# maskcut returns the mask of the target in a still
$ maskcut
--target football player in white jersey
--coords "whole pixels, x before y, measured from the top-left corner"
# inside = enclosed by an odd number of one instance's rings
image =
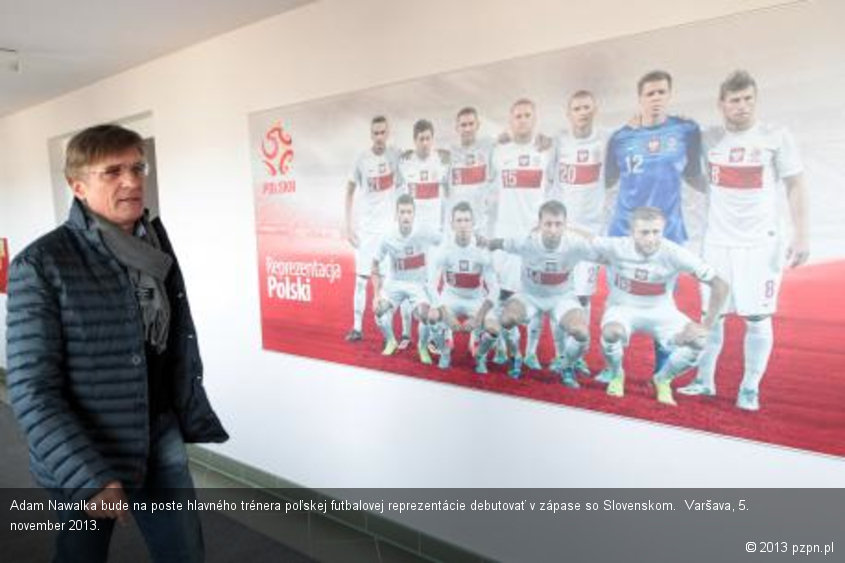
[[[570,127],[555,137],[553,167],[550,176],[550,198],[563,202],[567,210],[567,224],[592,235],[600,235],[604,228],[605,187],[603,181],[603,166],[607,135],[594,125],[597,108],[595,97],[589,90],[578,90],[569,97],[566,108],[566,116]],[[595,292],[599,266],[593,262],[581,261],[573,269],[574,291],[590,320],[590,298]],[[525,365],[533,370],[542,368],[536,353],[543,319],[539,317],[529,321]],[[584,375],[589,375],[589,370],[583,358],[575,368]],[[559,350],[551,367],[554,371],[560,361]]]
[[[744,354],[744,372],[736,403],[739,408],[751,411],[759,410],[759,386],[766,369],[773,345],[772,316],[775,312],[783,266],[799,266],[808,259],[806,200],[802,163],[793,137],[786,128],[759,122],[756,118],[757,87],[753,78],[746,71],[735,71],[721,84],[718,102],[725,124],[707,131],[704,136],[706,161],[709,183],[709,206],[702,255],[732,284],[733,292],[724,313],[736,313],[745,321]],[[723,344],[724,322],[720,318],[711,333],[694,382],[678,391],[685,394],[711,396],[716,394],[715,376],[717,360]],[[783,226],[787,222],[777,202],[783,195],[783,185],[792,223],[792,239],[788,246]]]
[[[373,308],[377,323],[384,336],[383,355],[391,355],[399,348],[392,327],[394,311],[406,300],[410,303],[414,315],[420,322],[418,349],[421,361],[428,365],[432,362],[427,348],[430,337],[429,311],[432,299],[429,283],[428,262],[432,248],[441,242],[441,233],[428,225],[415,225],[415,201],[408,193],[397,197],[395,214],[398,227],[383,237],[371,264],[374,290]],[[388,276],[383,285],[379,265],[386,257],[390,260]]]
[[[370,131],[372,146],[361,154],[357,159],[346,188],[344,230],[346,238],[355,249],[356,279],[353,303],[354,320],[352,329],[346,335],[346,341],[355,342],[362,339],[362,320],[366,305],[367,284],[371,272],[372,260],[382,237],[390,228],[396,194],[399,154],[397,150],[388,146],[389,124],[385,116],[376,116],[371,120]],[[353,214],[357,192],[358,205],[357,213]]]
[[[436,275],[432,282],[433,289],[442,281],[439,310],[433,310],[429,317],[432,322],[442,321],[436,328],[436,338],[441,355],[438,364],[442,370],[450,367],[451,355],[454,345],[452,332],[469,332],[476,335],[483,329],[498,335],[498,323],[494,313],[494,305],[498,298],[498,286],[489,250],[478,245],[474,233],[475,228],[473,208],[470,202],[464,201],[455,204],[451,211],[451,230],[453,238],[439,247],[434,262]]]
[[[491,217],[490,184],[490,162],[493,144],[491,139],[478,139],[480,123],[477,111],[474,107],[464,107],[456,115],[456,129],[460,142],[450,148],[449,199],[450,207],[462,201],[468,202],[472,208],[476,232],[488,238],[492,237],[493,222]]]
[[[512,356],[511,364],[508,373],[511,377],[520,378],[522,361],[518,351],[518,332],[514,333],[514,329],[536,315],[549,314],[553,323],[560,326],[562,330],[554,334],[564,339],[558,345],[563,357],[559,374],[563,384],[571,388],[578,388],[574,367],[585,351],[589,329],[584,311],[573,291],[572,270],[579,261],[592,259],[594,255],[589,241],[582,235],[566,229],[566,207],[558,201],[550,200],[542,204],[538,212],[538,228],[527,236],[494,239],[488,243],[491,250],[500,249],[520,259],[520,290],[505,302],[500,317],[500,323]],[[483,362],[487,351],[481,348],[476,361]]]
[[[415,201],[415,224],[420,225],[427,225],[433,229],[442,230],[445,214],[445,205],[448,195],[448,151],[434,150],[434,125],[426,119],[418,119],[413,126],[414,149],[402,153],[399,164],[399,192],[411,195]],[[411,328],[411,310],[406,300],[400,309],[402,320],[402,338],[399,343],[399,349],[403,350],[410,344]]]
[[[448,193],[449,155],[448,151],[434,150],[434,131],[433,124],[424,118],[415,122],[413,129],[414,150],[403,154],[399,164],[400,178],[400,192],[410,194],[415,199],[415,221],[417,225],[426,225],[441,231],[445,217],[445,203]]]
[[[493,151],[491,162],[492,198],[495,207],[493,232],[495,237],[502,238],[523,237],[536,226],[536,217],[541,204],[547,200],[549,183],[548,170],[554,154],[551,146],[546,147],[539,143],[535,135],[535,129],[537,116],[534,102],[526,98],[519,98],[510,107],[508,141],[497,145]],[[500,284],[501,301],[504,301],[520,288],[520,257],[499,251],[494,253],[493,258]],[[518,328],[513,326],[511,337],[518,341]],[[505,359],[500,349],[496,360],[499,364]],[[519,355],[521,364],[521,355],[517,348],[510,351]]]
[[[612,377],[607,388],[607,394],[614,397],[623,397],[625,376],[622,367],[624,350],[634,332],[647,332],[670,354],[653,376],[657,399],[660,403],[675,406],[671,385],[673,379],[697,363],[709,331],[716,321],[729,292],[729,285],[715,274],[715,270],[694,253],[663,237],[666,220],[661,210],[654,207],[638,207],[631,212],[630,236],[596,238],[591,242],[599,260],[607,265],[608,283],[610,290],[602,322],[601,337],[602,350]],[[690,273],[711,288],[709,302],[701,323],[694,322],[676,308],[672,291],[680,272]]]

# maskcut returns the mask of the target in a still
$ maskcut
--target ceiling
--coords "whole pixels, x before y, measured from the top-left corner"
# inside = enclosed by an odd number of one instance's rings
[[[19,111],[198,42],[297,7],[314,0],[145,0],[135,2],[124,2],[113,0],[77,0],[62,2],[54,0],[0,0],[0,117]],[[7,53],[6,48],[17,51],[18,55]],[[20,71],[13,70],[19,65]]]

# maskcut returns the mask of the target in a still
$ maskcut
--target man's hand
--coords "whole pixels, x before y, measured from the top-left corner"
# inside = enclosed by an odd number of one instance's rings
[[[696,322],[692,322],[687,324],[681,333],[676,336],[676,341],[679,345],[696,344],[700,347],[703,347],[708,337],[709,329],[704,325]]]
[[[128,511],[122,507],[128,504],[126,495],[119,481],[111,481],[98,493],[89,499],[89,502],[96,504],[96,509],[85,510],[87,514],[95,518],[103,518],[116,519],[120,525],[125,525],[128,523],[129,515]],[[104,501],[109,507],[103,508]]]
[[[346,226],[344,230],[344,234],[349,242],[354,248],[358,248],[359,244],[359,240],[355,231],[351,226]]]
[[[809,245],[806,239],[795,237],[792,241],[788,248],[787,255],[787,259],[789,267],[792,268],[799,266],[805,263],[809,256]]]

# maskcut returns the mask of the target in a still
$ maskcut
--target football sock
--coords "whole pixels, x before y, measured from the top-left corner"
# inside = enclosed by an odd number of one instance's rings
[[[413,308],[408,300],[404,300],[400,306],[400,313],[402,325],[402,336],[410,338],[411,334]]]
[[[753,321],[746,318],[746,331],[744,341],[744,373],[741,388],[757,390],[761,380],[766,370],[773,346],[773,328],[771,316],[761,320]]]
[[[715,375],[717,362],[723,346],[724,338],[724,319],[720,318],[710,330],[699,364],[696,378],[706,387],[713,389],[715,388]]]
[[[666,362],[671,352],[663,348],[657,340],[654,340],[654,349],[655,363],[654,371],[656,372],[660,371]]]
[[[479,347],[477,355],[480,357],[484,357],[498,340],[498,337],[484,330],[481,334]]]
[[[505,334],[507,330],[503,328],[499,334],[497,338],[496,343],[497,352],[503,356],[507,356],[507,343]]]
[[[431,336],[431,327],[426,323],[422,321],[419,321],[418,326],[418,343],[421,348],[427,347]]]
[[[363,315],[366,307],[366,300],[368,277],[356,276],[356,279],[353,302],[354,314],[353,329],[361,332]]]
[[[669,354],[662,367],[654,375],[655,380],[663,382],[670,381],[682,373],[696,364],[700,355],[700,351],[688,346],[676,346]]]
[[[608,368],[612,373],[617,374],[621,372],[622,366],[622,362],[624,351],[623,343],[621,339],[614,342],[609,342],[602,338],[601,339],[601,345],[603,354]]]
[[[565,367],[569,368],[575,365],[577,361],[583,354],[586,349],[586,341],[580,341],[570,335],[566,335],[563,352],[563,356]]]
[[[553,323],[552,331],[555,351],[555,357],[561,357],[565,350],[567,333],[558,323]]]
[[[396,338],[393,333],[392,323],[394,311],[392,307],[380,315],[376,316],[376,323],[383,335],[385,340],[388,341]]]
[[[503,329],[502,333],[504,336],[508,352],[514,357],[520,356],[519,344],[520,336],[518,326],[515,326],[509,329]]]
[[[527,339],[525,352],[526,356],[531,355],[536,355],[538,345],[542,331],[543,321],[543,313],[539,313],[531,318],[527,326]]]

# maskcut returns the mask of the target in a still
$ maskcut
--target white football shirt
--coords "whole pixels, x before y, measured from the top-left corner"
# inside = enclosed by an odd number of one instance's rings
[[[547,199],[548,183],[547,173],[553,156],[551,149],[539,151],[533,139],[529,142],[524,144],[513,142],[498,145],[494,148],[492,158],[492,176],[498,211],[494,233],[497,238],[525,236],[537,223],[539,206]]]
[[[388,278],[397,281],[426,284],[428,279],[428,257],[433,247],[440,243],[441,235],[429,226],[424,225],[414,227],[409,235],[403,236],[397,226],[387,235],[383,238],[375,257],[376,261],[381,262],[385,257],[389,257],[389,271]]]
[[[605,197],[605,189],[603,175],[604,154],[607,146],[607,136],[604,132],[594,130],[592,134],[584,138],[577,138],[567,131],[562,132],[555,140],[555,153],[551,177],[550,197],[562,202],[566,206],[568,222],[572,225],[585,229],[594,234],[599,234],[603,229]]]
[[[779,236],[781,228],[778,199],[782,194],[781,179],[802,173],[803,167],[794,139],[787,129],[766,124],[756,124],[747,130],[739,132],[728,131],[723,127],[716,127],[705,131],[704,138],[707,171],[710,185],[708,210],[705,239],[708,243],[730,246],[751,246],[758,245]]]
[[[636,249],[634,240],[629,236],[622,237],[598,237],[591,241],[597,255],[597,260],[607,264],[607,280],[610,291],[607,305],[626,305],[644,307],[661,306],[674,303],[673,294],[677,276],[682,272],[690,273],[701,281],[711,281],[715,276],[715,270],[692,252],[674,242],[664,238],[656,252],[649,256],[645,256]]]
[[[359,230],[365,233],[383,234],[388,231],[395,216],[394,208],[396,195],[399,153],[395,148],[387,147],[381,155],[377,155],[370,149],[362,153],[357,159],[349,180],[356,185],[357,196],[356,215]]]
[[[572,269],[579,261],[595,259],[595,254],[589,241],[579,235],[572,233],[565,234],[557,248],[549,249],[543,244],[541,234],[537,232],[523,238],[504,239],[503,250],[521,257],[521,271],[520,275],[521,291],[536,297],[544,298],[562,295],[573,289]]]

